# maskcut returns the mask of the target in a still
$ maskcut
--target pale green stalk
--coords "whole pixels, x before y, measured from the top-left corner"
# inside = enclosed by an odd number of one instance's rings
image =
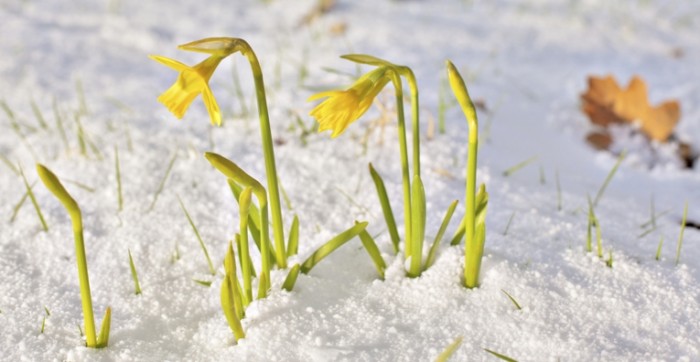
[[[408,274],[409,277],[418,277],[421,273],[423,243],[425,235],[426,211],[425,194],[424,187],[419,175],[415,175],[412,186],[412,201],[414,206],[411,211],[413,220],[412,221],[412,235],[414,239],[411,245],[411,259]]]
[[[177,198],[181,208],[185,215],[195,235],[206,258],[209,270],[211,275],[215,275],[216,273],[212,262],[205,244],[195,224],[190,215],[179,196]]]
[[[501,289],[502,292],[508,297],[511,302],[516,308],[518,310],[522,310],[522,308],[518,302],[517,303],[516,299],[507,292],[505,290]]]
[[[71,219],[74,236],[82,305],[85,327],[86,342],[88,347],[98,347],[106,346],[107,342],[106,340],[97,341],[89,281],[86,255],[84,246],[81,210],[76,202],[65,189],[58,179],[51,171],[41,164],[36,164],[37,171],[43,183],[59,200],[67,210]],[[105,328],[109,329],[109,322],[110,310],[108,307],[103,324],[103,333]]]
[[[239,210],[240,218],[239,223],[240,235],[240,256],[242,273],[243,277],[244,291],[246,298],[251,302],[253,298],[252,295],[251,272],[250,257],[248,243],[248,215],[251,202],[251,198],[253,189],[250,187],[246,187],[241,194],[239,200]]]
[[[478,120],[475,108],[462,78],[458,71],[450,61],[447,61],[448,75],[451,87],[466,117],[469,126],[468,149],[468,154],[466,176],[465,217],[464,217],[466,241],[465,248],[465,267],[464,274],[466,288],[473,288],[478,286],[479,271],[481,263],[482,254],[477,252],[479,249],[483,250],[483,245],[479,246],[475,236],[475,227],[476,207],[475,203],[476,193],[476,174],[478,142]]]
[[[449,360],[449,359],[459,347],[463,341],[463,337],[461,336],[457,338],[440,353],[436,359],[435,362],[445,362]]]
[[[121,177],[120,164],[119,157],[118,148],[115,144],[115,164],[116,174],[117,188],[118,206],[118,210],[122,212],[123,206],[123,201],[122,188]]]
[[[173,156],[168,165],[164,176],[159,184],[159,185],[155,193],[151,204],[148,209],[148,211],[152,211],[153,210],[155,206],[159,196],[163,189],[172,169],[177,158],[177,151],[175,151]]]
[[[277,174],[276,170],[272,136],[268,112],[262,71],[258,59],[249,44],[241,39],[243,49],[242,52],[247,58],[250,64],[255,84],[263,150],[266,172],[270,206],[272,217],[272,224],[275,249],[276,262],[280,268],[286,268],[287,264],[284,240],[284,235],[283,224]]]
[[[440,242],[456,208],[458,201],[454,200],[450,205],[444,217],[440,227],[434,239],[424,266],[423,270],[425,270],[431,266],[434,262],[436,257],[437,250],[439,246]]]
[[[28,193],[30,199],[41,222],[43,231],[48,231],[48,226],[44,218],[38,203],[35,197],[31,187],[28,182],[20,164],[19,169],[26,189],[27,195]]]
[[[626,156],[626,150],[623,150],[620,154],[615,164],[607,176],[597,194],[593,202],[593,206],[595,207],[603,195],[605,190],[615,174],[617,170]]]
[[[682,219],[681,224],[681,228],[677,247],[677,251],[675,264],[678,265],[680,261],[681,249],[682,248],[683,236],[686,225],[688,209],[688,202],[686,202],[685,205]]]
[[[507,177],[513,174],[531,163],[538,159],[538,156],[534,156],[513,166],[507,169],[503,172],[503,177]]]
[[[399,253],[399,243],[400,239],[398,233],[393,213],[386,189],[383,180],[370,163],[369,168],[370,174],[373,180],[379,199],[380,203],[390,236],[395,253]]]
[[[663,236],[662,236],[658,245],[655,257],[655,260],[658,261],[660,260],[661,256],[662,249],[664,240]]]
[[[130,266],[130,269],[135,288],[135,294],[138,295],[142,293],[137,273],[130,249],[128,249],[128,253]]]

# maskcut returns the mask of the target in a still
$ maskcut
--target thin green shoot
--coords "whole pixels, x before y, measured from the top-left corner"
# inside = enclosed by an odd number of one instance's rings
[[[119,157],[118,148],[115,144],[114,150],[115,154],[115,169],[116,173],[117,191],[118,210],[121,211],[123,210],[123,199],[122,188],[121,177],[120,164]]]
[[[142,291],[140,285],[137,272],[130,249],[128,249],[128,253],[129,259],[130,269],[133,281],[134,281],[134,291],[135,295],[140,295]]]
[[[501,289],[501,290],[508,298],[516,308],[518,310],[522,310],[522,308],[521,306],[512,295],[505,291],[506,290]]]
[[[659,242],[655,256],[655,260],[658,261],[661,259],[661,256],[664,239],[663,235],[662,235]]]
[[[79,146],[79,150],[81,155],[87,157],[87,144],[85,138],[85,132],[82,126],[82,122],[80,121],[80,117],[81,117],[80,113],[75,113],[75,117],[74,118],[76,125],[76,132]]]
[[[626,156],[626,150],[623,150],[620,154],[615,164],[609,173],[604,181],[595,197],[593,203],[594,208],[602,197],[608,185]]]
[[[88,112],[87,104],[83,87],[81,79],[77,79],[76,82],[76,90],[78,95],[79,101],[79,113],[82,115],[86,115],[90,112]]]
[[[232,245],[230,242],[227,251],[224,262],[225,270],[225,277],[221,289],[221,304],[224,314],[236,340],[245,339],[245,334],[240,321],[244,315],[242,297],[237,284],[238,281],[236,273],[235,257]]]
[[[239,103],[241,107],[241,116],[246,119],[249,114],[249,111],[247,107],[244,92],[243,92],[240,80],[240,76],[237,69],[236,62],[233,62],[232,80],[234,85],[234,91]]]
[[[93,193],[97,190],[96,189],[87,185],[84,184],[78,181],[67,179],[64,180],[65,183],[74,185],[88,192]]]
[[[207,261],[208,266],[210,274],[215,275],[216,273],[212,262],[205,244],[195,224],[190,215],[179,196],[177,196],[178,201],[180,206],[186,217],[198,241]]]
[[[47,317],[50,316],[51,316],[50,310],[49,310],[47,306],[44,306],[44,309]]]
[[[373,180],[379,199],[380,203],[390,236],[393,248],[395,253],[399,253],[399,244],[400,240],[396,224],[390,202],[383,180],[370,163],[369,168],[370,174]]]
[[[181,255],[179,249],[179,243],[176,242],[175,244],[175,248],[171,255],[171,264],[173,264],[179,260],[180,260]]]
[[[108,342],[110,318],[111,315],[109,306],[103,320],[102,329],[99,338],[96,334],[89,281],[86,256],[83,237],[83,231],[81,210],[76,202],[69,194],[56,176],[48,169],[44,165],[37,164],[36,167],[40,178],[44,184],[56,197],[63,205],[71,218],[74,235],[82,305],[86,334],[86,341],[88,347],[100,348],[106,346]]]
[[[56,124],[56,128],[59,130],[59,134],[62,141],[66,150],[70,149],[69,148],[69,144],[67,136],[65,129],[63,125],[63,117],[58,107],[57,100],[53,96],[52,103],[53,112]]]
[[[1,154],[0,155],[0,160],[14,173],[19,176],[20,174],[19,170],[5,155]]]
[[[282,195],[285,205],[289,211],[292,211],[293,209],[290,198],[289,197],[281,182],[278,179],[280,191]]]
[[[675,264],[678,265],[680,261],[681,251],[683,239],[684,231],[686,226],[688,209],[688,202],[686,201],[682,218],[679,239],[677,244],[677,248],[676,259]]]
[[[544,171],[543,166],[540,165],[539,172],[539,176],[540,174],[539,180],[541,185],[545,185],[546,184],[546,180]]]
[[[646,230],[640,234],[639,233],[638,238],[642,238],[648,235],[653,232],[657,229],[656,226],[654,226],[647,230]]]
[[[599,258],[603,259],[603,251],[602,244],[601,229],[600,224],[598,218],[594,216],[594,220],[596,232],[597,252]]]
[[[41,328],[40,329],[40,333],[42,334],[44,333],[46,321],[47,317],[45,315],[42,320]]]
[[[359,237],[365,249],[368,253],[374,264],[381,279],[383,280],[385,275],[385,270],[387,266],[375,241],[372,237],[366,230],[362,230],[359,234]]]
[[[555,172],[555,176],[557,195],[557,210],[560,211],[562,210],[562,196],[561,187],[558,169],[556,169]]]
[[[671,209],[666,210],[654,215],[654,217],[646,222],[640,225],[640,228],[645,228],[649,226],[653,228],[656,226],[656,220],[661,217],[666,215],[670,213]]]
[[[509,219],[503,232],[503,236],[507,236],[510,226],[514,217],[516,213],[517,212],[513,211]]]
[[[367,227],[368,223],[366,222],[355,223],[354,226],[340,233],[320,247],[302,263],[301,272],[305,274],[308,274],[314,266],[324,258],[341,246],[362,232]]]
[[[170,174],[174,164],[177,158],[177,151],[175,151],[166,169],[165,173],[158,186],[156,190],[152,201],[147,211],[152,211],[154,208],[160,194],[163,190],[166,182]]]
[[[21,174],[26,191],[33,205],[37,215],[41,223],[43,231],[47,231],[49,229],[42,212],[33,192],[31,187],[28,182],[21,166],[19,164],[20,174]]]
[[[538,159],[539,156],[534,156],[517,164],[507,169],[502,173],[504,177],[508,177],[515,173],[516,172],[530,164]]]
[[[43,115],[41,111],[34,100],[32,99],[30,103],[33,113],[38,122],[40,127],[45,130],[48,129],[48,126]]]
[[[78,324],[76,324],[77,327],[79,331],[79,335],[81,338],[84,337],[84,333],[81,326]]]
[[[460,346],[463,340],[463,336],[459,336],[451,343],[439,354],[435,360],[435,362],[445,362],[449,360],[449,359]]]
[[[11,128],[16,134],[28,150],[36,160],[37,156],[33,148],[22,131],[20,125],[15,117],[14,113],[9,106],[9,105],[2,100],[0,100],[0,107],[4,109],[9,119]]]
[[[592,232],[595,222],[595,218],[593,212],[593,207],[592,202],[588,194],[587,197],[589,208],[587,216],[588,221],[587,228],[587,233],[586,244],[585,248],[586,252],[592,252]]]
[[[446,213],[435,237],[432,244],[424,266],[424,271],[434,264],[437,255],[437,251],[439,247],[440,242],[453,215],[457,205],[459,201],[455,200],[450,204]]]
[[[296,282],[300,270],[300,266],[299,264],[295,264],[291,269],[286,278],[282,286],[282,289],[287,290],[285,291],[291,292]]]
[[[29,195],[29,191],[25,191],[25,192],[18,202],[17,202],[13,208],[13,212],[10,219],[10,223],[12,223],[15,221],[19,211],[25,202]],[[30,185],[30,189],[34,187],[36,183],[37,182],[35,182]]]
[[[111,307],[107,307],[105,313],[101,327],[100,332],[98,336],[96,348],[103,348],[108,346],[109,338],[111,323]]]
[[[297,215],[295,213],[290,229],[288,238],[287,251],[287,256],[290,257],[298,253],[299,235],[299,220]]]
[[[251,272],[252,264],[248,246],[248,223],[249,219],[248,215],[252,201],[252,187],[246,187],[241,193],[238,201],[239,207],[239,228],[240,234],[237,235],[237,246],[241,246],[239,251],[241,262],[240,261],[244,285],[243,294],[247,300],[252,300],[252,282]]]
[[[360,209],[365,213],[369,213],[369,211],[365,206],[358,202],[353,198],[353,195],[345,191],[341,188],[335,185],[335,189],[342,195],[354,206]]]
[[[213,282],[211,281],[204,280],[198,279],[192,279],[194,282],[198,284],[206,287],[210,287],[211,286]]]
[[[485,351],[494,356],[502,360],[509,362],[516,362],[518,361],[514,359],[503,354],[493,351],[489,349],[484,348]]]
[[[610,268],[614,267],[613,266],[613,255],[612,250],[609,250],[609,256],[607,260],[606,261],[606,266],[608,266]]]
[[[414,239],[410,246],[412,246],[410,266],[407,275],[410,277],[419,277],[422,271],[422,253],[425,236],[426,210],[425,192],[422,181],[419,175],[415,174],[413,178],[411,199],[413,204],[411,213],[412,221],[411,223],[412,227],[411,237]]]

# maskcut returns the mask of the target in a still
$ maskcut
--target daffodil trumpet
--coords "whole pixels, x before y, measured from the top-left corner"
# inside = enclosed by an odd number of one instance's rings
[[[239,52],[246,57],[250,65],[255,85],[267,182],[275,248],[275,262],[281,268],[286,268],[287,264],[278,180],[276,169],[273,144],[262,71],[256,55],[248,43],[241,38],[213,37],[199,40],[178,46],[182,50],[209,54],[208,58],[194,66],[189,66],[172,59],[160,56],[149,56],[153,59],[179,72],[176,82],[158,98],[177,118],[182,118],[190,105],[200,93],[213,125],[221,125],[221,115],[220,110],[208,84],[211,77],[216,68],[223,59],[232,54]]]
[[[465,204],[465,215],[463,221],[464,231],[466,238],[465,247],[464,285],[469,289],[479,286],[479,276],[485,241],[485,218],[488,195],[483,184],[479,187],[479,193],[476,192],[476,174],[478,143],[478,120],[476,110],[463,80],[457,69],[451,62],[446,61],[449,82],[453,92],[465,116],[469,127],[468,146],[468,155],[466,171]]]

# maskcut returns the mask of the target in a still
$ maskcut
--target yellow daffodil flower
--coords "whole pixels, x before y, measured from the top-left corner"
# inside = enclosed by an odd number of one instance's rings
[[[167,90],[158,97],[158,101],[165,105],[178,119],[181,119],[195,98],[201,93],[206,107],[210,116],[212,124],[221,125],[221,115],[220,110],[208,84],[211,77],[216,68],[224,56],[217,55],[213,55],[198,64],[192,67],[172,59],[160,56],[149,56],[154,60],[179,72],[180,73],[175,83]]]
[[[319,122],[319,132],[327,130],[332,130],[331,138],[334,138],[342,134],[349,125],[360,117],[368,110],[376,96],[390,80],[388,67],[379,67],[374,70],[364,75],[360,78],[347,90],[322,92],[312,96],[308,100],[310,101],[327,97],[324,101],[315,107],[309,114]]]

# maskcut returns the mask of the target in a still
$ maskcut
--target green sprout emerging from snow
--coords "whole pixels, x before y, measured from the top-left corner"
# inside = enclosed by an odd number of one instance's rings
[[[108,346],[111,315],[111,308],[107,307],[101,330],[99,336],[96,335],[88,273],[87,263],[83,237],[83,229],[81,211],[77,203],[66,190],[54,173],[43,165],[37,164],[36,168],[40,178],[48,190],[54,194],[67,210],[71,219],[74,234],[76,254],[83,312],[84,318],[87,347],[102,348]]]

